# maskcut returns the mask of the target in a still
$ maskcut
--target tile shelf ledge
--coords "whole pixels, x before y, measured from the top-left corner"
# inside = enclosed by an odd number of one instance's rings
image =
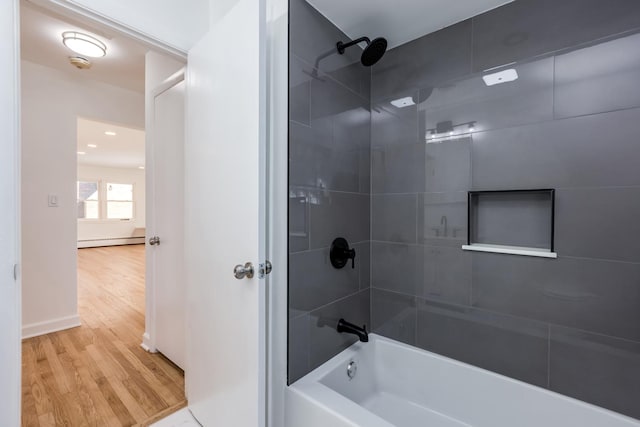
[[[480,244],[472,244],[470,245],[462,245],[462,249],[468,251],[472,251],[496,253],[517,255],[550,258],[557,258],[558,254],[547,249],[502,245]]]

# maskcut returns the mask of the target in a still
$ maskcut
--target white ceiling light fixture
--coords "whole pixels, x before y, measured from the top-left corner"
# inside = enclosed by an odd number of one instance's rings
[[[86,34],[74,31],[62,32],[63,44],[78,54],[90,57],[102,57],[106,55],[107,46],[102,42],[94,37],[90,36]]]
[[[105,135],[110,136],[115,136],[117,135],[116,132],[110,131],[105,131],[105,133],[104,131]]]
[[[97,148],[97,145],[95,144],[88,144],[87,146],[90,148]]]
[[[516,69],[507,69],[502,71],[490,74],[485,75],[482,77],[484,81],[487,86],[491,86],[508,82],[514,81],[518,79],[518,75]]]
[[[416,105],[412,97],[405,97],[403,98],[397,99],[390,102],[392,105],[398,108],[404,108],[412,105]]]
[[[84,155],[87,153],[83,151],[78,151],[77,154],[80,155]]]
[[[139,166],[138,168],[142,170],[146,169],[145,168],[144,166]]]

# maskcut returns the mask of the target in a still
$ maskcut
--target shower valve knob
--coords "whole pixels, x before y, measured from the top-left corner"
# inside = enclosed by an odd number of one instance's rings
[[[330,252],[330,260],[333,267],[339,269],[343,268],[347,263],[350,258],[353,270],[355,267],[355,255],[356,257],[355,249],[350,248],[348,242],[343,238],[339,237],[334,240],[331,245]]]

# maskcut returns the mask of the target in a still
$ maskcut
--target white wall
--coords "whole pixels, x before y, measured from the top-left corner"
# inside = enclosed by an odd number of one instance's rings
[[[78,172],[77,177],[80,181],[101,182],[101,205],[104,201],[106,196],[103,190],[106,183],[134,184],[134,219],[129,221],[100,219],[96,220],[78,220],[77,228],[78,232],[77,238],[79,247],[102,246],[112,244],[120,244],[127,243],[126,239],[133,237],[136,229],[145,228],[145,171],[137,168],[115,168],[87,165],[78,165]],[[143,239],[137,239],[133,241],[129,240],[129,243],[142,243]]]
[[[77,280],[76,265],[77,223],[76,218],[77,116],[140,128],[144,128],[144,95],[87,79],[76,79],[72,74],[55,70],[26,61],[22,61],[22,246],[23,269],[22,307],[23,337],[77,325]],[[57,194],[59,201],[59,207],[47,207],[47,194]]]
[[[20,371],[21,371],[19,326],[20,322],[20,284],[14,278],[14,264],[19,263],[18,216],[19,202],[18,162],[19,140],[19,103],[17,86],[19,77],[18,68],[18,22],[17,15],[18,1],[0,1],[0,127],[2,134],[0,141],[0,367],[0,426],[20,426]]]
[[[129,27],[162,41],[185,52],[194,45],[197,40],[204,35],[208,28],[209,10],[209,0],[189,0],[185,1],[167,0],[148,0],[126,1],[100,0],[74,0],[68,2],[80,5],[100,15],[108,17],[112,20],[124,26]]]

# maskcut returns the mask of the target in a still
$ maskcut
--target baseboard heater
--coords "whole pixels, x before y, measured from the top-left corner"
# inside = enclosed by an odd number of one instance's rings
[[[77,243],[77,248],[103,247],[106,246],[130,245],[137,244],[145,244],[145,236],[137,236],[135,237],[104,238],[102,239],[93,239],[79,240]]]

